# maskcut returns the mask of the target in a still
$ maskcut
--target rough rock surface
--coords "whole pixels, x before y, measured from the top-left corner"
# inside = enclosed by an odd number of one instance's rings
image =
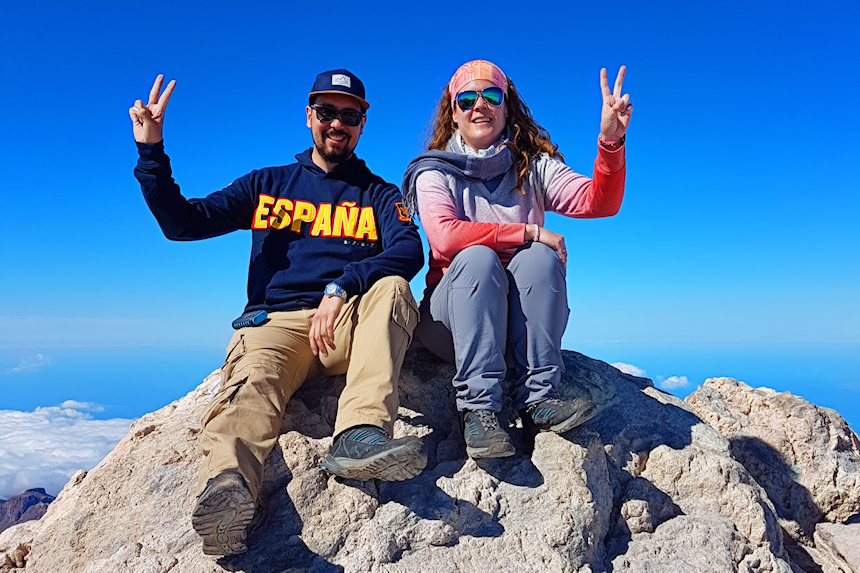
[[[842,523],[860,513],[860,440],[838,413],[831,409],[816,406],[789,392],[780,393],[766,388],[756,389],[730,378],[712,378],[685,399],[700,417],[730,441],[732,453],[766,491],[776,510],[781,526],[790,535],[789,552],[798,564],[807,561],[803,551],[816,560],[829,559],[829,565],[842,567],[851,562],[860,570],[860,560],[856,556],[843,557],[844,546],[840,548],[831,540],[847,538],[852,533],[857,541],[860,524],[852,526]]]
[[[838,413],[831,409],[816,406],[788,392],[780,393],[766,388],[754,389],[743,383],[727,378],[712,378],[685,399],[702,419],[730,440],[733,454],[766,490],[787,530],[796,538],[812,536],[817,522],[822,518],[831,522],[842,522],[860,512],[860,440]]]
[[[47,493],[43,488],[35,488],[26,491],[20,495],[13,496],[6,500],[0,500],[0,532],[16,524],[41,518],[46,511],[48,506],[55,498]]]
[[[820,552],[840,571],[848,573],[860,571],[860,519],[856,519],[852,522],[843,524],[823,523],[818,524],[814,535],[815,547]]]
[[[561,436],[553,434],[525,435],[516,427],[510,429],[519,453],[515,457],[477,462],[465,458],[450,381],[454,371],[418,347],[409,351],[401,378],[401,408],[394,433],[422,436],[430,460],[424,473],[406,482],[349,481],[325,475],[317,467],[329,447],[341,377],[307,382],[288,404],[278,444],[268,459],[262,495],[262,526],[250,534],[248,554],[220,559],[203,555],[189,519],[197,467],[199,422],[217,372],[185,397],[135,422],[126,438],[92,471],[76,473],[41,520],[18,525],[0,534],[0,571],[55,572],[160,572],[281,571],[500,572],[696,571],[801,572],[789,555],[775,509],[766,492],[732,453],[732,442],[706,424],[684,402],[606,364],[567,351],[563,395],[587,394],[599,405],[600,414],[584,426]],[[825,517],[835,510],[829,506],[820,514]]]

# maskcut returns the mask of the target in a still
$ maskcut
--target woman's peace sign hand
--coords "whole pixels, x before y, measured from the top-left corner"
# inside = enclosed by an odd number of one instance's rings
[[[623,81],[626,71],[626,66],[621,66],[614,85],[614,90],[610,93],[606,68],[601,69],[600,78],[602,97],[603,101],[601,115],[600,133],[603,140],[614,141],[619,141],[628,128],[633,106],[629,102],[630,94],[621,95]]]
[[[141,143],[156,143],[162,140],[164,114],[171,95],[176,85],[175,80],[170,81],[163,93],[160,93],[164,76],[159,73],[150,92],[148,104],[144,105],[141,100],[136,100],[134,106],[129,109],[129,114],[132,122],[135,141]]]

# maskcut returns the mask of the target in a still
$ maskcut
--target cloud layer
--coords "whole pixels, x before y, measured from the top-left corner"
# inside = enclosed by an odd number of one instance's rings
[[[611,365],[619,370],[624,373],[639,377],[643,377],[647,373],[642,369],[630,364],[618,362],[616,363],[612,363]]]
[[[101,407],[96,404],[69,400],[58,406],[41,407],[32,412],[0,410],[0,498],[4,499],[35,487],[43,487],[50,495],[56,495],[78,469],[91,469],[101,461],[127,432],[133,419],[94,420],[88,412],[101,411]]]

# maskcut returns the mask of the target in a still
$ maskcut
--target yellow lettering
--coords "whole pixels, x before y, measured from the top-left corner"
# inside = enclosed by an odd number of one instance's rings
[[[310,222],[314,220],[316,213],[316,208],[314,204],[306,201],[296,201],[292,224],[290,229],[295,232],[301,232],[301,222]]]
[[[279,230],[283,229],[289,225],[291,221],[290,213],[293,207],[292,203],[289,199],[283,198],[279,198],[276,202],[272,210],[272,215],[268,221],[269,226],[274,229]]]
[[[316,217],[311,232],[311,236],[318,236],[331,237],[331,212],[332,204],[324,203],[319,205]]]
[[[275,202],[275,198],[271,196],[260,194],[258,201],[258,207],[256,208],[252,225],[252,229],[259,230],[263,230],[267,228],[268,222],[265,218],[269,213],[269,207]]]
[[[366,236],[368,241],[377,241],[377,236],[374,213],[372,207],[363,207],[361,209],[358,228],[355,234],[355,239],[361,239]]]
[[[355,202],[345,202],[335,207],[335,216],[334,221],[333,236],[338,237],[353,237],[358,223],[359,208],[355,207]]]

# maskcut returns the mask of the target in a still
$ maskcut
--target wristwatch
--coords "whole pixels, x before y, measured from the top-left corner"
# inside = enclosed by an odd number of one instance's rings
[[[347,294],[345,290],[334,282],[328,284],[325,288],[324,292],[325,296],[336,296],[342,298],[345,302],[347,299]]]

